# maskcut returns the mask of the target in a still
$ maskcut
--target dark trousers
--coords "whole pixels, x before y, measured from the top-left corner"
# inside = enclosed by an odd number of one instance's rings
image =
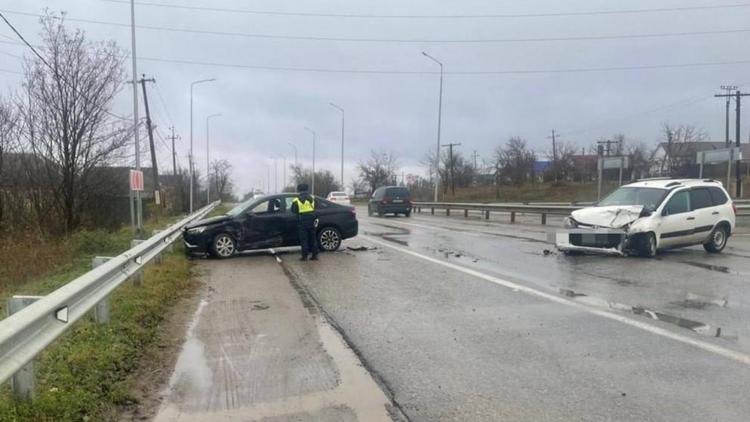
[[[319,251],[318,244],[316,237],[316,229],[313,227],[307,227],[304,225],[300,225],[299,230],[299,236],[301,248],[301,255],[306,258],[310,253],[314,257],[318,255]]]

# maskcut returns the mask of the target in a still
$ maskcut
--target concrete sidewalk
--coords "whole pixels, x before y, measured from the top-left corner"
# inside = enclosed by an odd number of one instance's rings
[[[391,404],[383,392],[335,330],[321,319],[313,305],[305,305],[281,267],[272,256],[256,255],[223,260],[204,260],[197,263],[209,291],[201,301],[187,330],[186,338],[155,421],[257,420],[270,422],[299,421],[390,421]]]

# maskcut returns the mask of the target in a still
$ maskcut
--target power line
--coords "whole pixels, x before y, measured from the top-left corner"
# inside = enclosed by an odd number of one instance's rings
[[[469,39],[413,39],[391,38],[362,38],[284,35],[255,33],[219,31],[145,25],[136,25],[137,29],[219,36],[226,36],[263,39],[317,41],[350,42],[381,43],[410,43],[423,44],[427,43],[442,44],[508,43],[558,42],[579,41],[598,41],[628,39],[660,38],[671,37],[738,34],[750,32],[750,28],[698,31],[689,31],[637,34],[624,34],[581,36],[553,37],[521,38]],[[66,16],[65,20],[73,22],[129,28],[132,24],[107,21],[75,18]],[[40,17],[35,13],[3,10],[4,13],[30,17]]]
[[[742,3],[717,5],[671,7],[635,9],[603,10],[593,11],[558,12],[503,14],[464,14],[442,15],[393,15],[337,13],[301,12],[291,12],[212,7],[181,5],[150,2],[137,2],[136,5],[143,6],[200,11],[253,14],[260,15],[285,16],[316,17],[353,18],[382,19],[474,19],[497,18],[522,18],[545,17],[586,16],[653,13],[694,11],[750,7],[750,3]],[[113,3],[130,4],[129,0],[101,0]]]
[[[643,65],[600,67],[587,67],[548,69],[487,70],[457,71],[445,71],[445,75],[501,75],[524,74],[569,73],[601,72],[635,70],[702,67],[750,64],[750,60],[738,60],[736,61],[702,62],[688,63]],[[439,71],[380,70],[370,69],[344,69],[270,66],[260,65],[249,65],[213,62],[209,61],[198,61],[149,57],[138,57],[139,60],[180,64],[196,65],[257,70],[327,73],[372,74],[419,75],[430,75],[439,74]]]
[[[161,105],[166,114],[168,119],[170,123],[170,125],[174,126],[174,123],[171,114],[168,109],[166,105],[166,103],[162,94],[158,86],[158,84],[154,83],[155,90],[159,99]]]
[[[35,47],[28,42],[23,36],[11,23],[5,16],[1,10],[0,13],[0,17],[25,45],[34,53],[36,57],[54,73],[55,77],[70,87],[76,94],[80,95],[83,99],[87,99],[85,95],[81,94],[76,88],[76,87],[60,75],[55,68],[51,66],[43,56],[37,51]],[[125,120],[124,118],[108,111],[109,110],[104,110],[105,113],[118,119]]]

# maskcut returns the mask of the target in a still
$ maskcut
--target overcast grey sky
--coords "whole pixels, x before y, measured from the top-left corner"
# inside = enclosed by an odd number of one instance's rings
[[[718,141],[724,138],[724,101],[712,97],[721,84],[750,85],[750,63],[604,71],[473,74],[452,74],[448,72],[553,70],[676,65],[750,60],[749,32],[592,40],[521,42],[508,39],[554,38],[750,30],[750,2],[742,7],[636,13],[560,16],[457,18],[379,18],[299,16],[212,11],[136,5],[137,25],[282,36],[416,40],[412,42],[293,40],[170,31],[139,28],[137,34],[138,72],[157,79],[158,90],[149,95],[155,122],[165,136],[172,122],[182,139],[178,143],[179,162],[186,165],[189,140],[189,87],[192,80],[215,77],[218,82],[196,86],[194,135],[196,166],[205,169],[205,115],[223,113],[211,123],[212,157],[231,161],[238,194],[264,183],[271,156],[282,155],[293,161],[292,141],[298,147],[300,161],[309,165],[312,151],[311,135],[303,129],[310,126],[318,132],[317,166],[339,174],[340,113],[328,104],[335,102],[346,109],[346,182],[356,176],[356,163],[374,149],[396,153],[406,173],[425,173],[418,160],[436,143],[438,76],[438,66],[421,55],[423,49],[445,63],[442,142],[462,142],[460,150],[468,156],[476,149],[481,158],[489,158],[494,148],[514,135],[523,136],[542,157],[550,148],[549,132],[553,129],[562,134],[561,140],[588,147],[597,139],[619,133],[651,145],[660,138],[660,122],[696,124]],[[159,4],[281,12],[376,15],[500,15],[664,8],[741,3],[684,0],[632,1],[429,1],[425,0],[337,1],[147,0]],[[0,0],[0,7],[29,41],[39,43],[37,18],[10,12],[40,13],[45,8],[68,11],[68,26],[84,28],[91,40],[113,39],[130,51],[129,5],[105,0]],[[251,69],[226,65],[316,69],[426,72],[413,74],[334,73]],[[127,87],[118,98],[114,111],[125,116],[132,114],[132,94]],[[0,71],[0,87],[6,92],[19,87],[21,76]],[[11,56],[0,54],[0,69],[20,71],[21,63]],[[29,54],[21,45],[0,43],[0,53]],[[165,146],[159,142],[160,167],[171,170],[171,160]],[[502,39],[506,42],[436,43],[423,40],[473,40]],[[0,25],[0,42],[16,36],[6,27]],[[750,116],[746,111],[743,122],[743,141],[747,141]],[[153,59],[212,63],[199,65],[157,61]],[[79,22],[75,19],[120,23],[126,26]]]

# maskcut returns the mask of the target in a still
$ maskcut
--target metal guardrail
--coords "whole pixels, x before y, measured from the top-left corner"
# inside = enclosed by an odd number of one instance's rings
[[[128,278],[141,276],[144,265],[157,258],[176,240],[180,238],[182,228],[191,222],[204,216],[217,206],[218,202],[210,204],[175,224],[142,241],[134,241],[135,246],[120,255],[111,258],[97,257],[100,261],[95,268],[45,296],[39,297],[15,297],[16,302],[9,301],[9,312],[15,312],[0,322],[0,384],[12,378],[12,386],[16,394],[22,397],[33,395],[33,359],[51,343],[72,327],[75,322],[95,308],[98,322],[108,322],[108,296]]]
[[[451,210],[464,210],[464,217],[468,217],[470,211],[479,211],[484,213],[484,219],[490,219],[490,212],[495,212],[510,213],[510,222],[515,222],[516,214],[539,214],[541,217],[541,224],[546,224],[547,215],[567,216],[573,211],[586,207],[589,204],[569,205],[564,205],[559,203],[537,204],[521,204],[509,203],[505,204],[459,203],[435,202],[414,202],[413,205],[417,212],[421,213],[423,209],[429,209],[434,216],[436,209],[445,210],[446,215],[450,215]],[[735,201],[737,209],[737,216],[750,216],[750,203],[746,202]]]
[[[421,213],[423,208],[429,209],[434,216],[435,209],[443,209],[449,216],[451,210],[464,210],[464,217],[468,217],[469,211],[480,211],[484,213],[484,218],[489,220],[491,212],[495,212],[510,213],[510,221],[515,222],[516,213],[529,214],[541,214],[541,224],[546,224],[547,215],[552,215],[567,216],[573,211],[583,208],[585,206],[579,205],[536,205],[514,204],[492,204],[470,203],[423,202],[414,202],[413,205],[418,213]]]

